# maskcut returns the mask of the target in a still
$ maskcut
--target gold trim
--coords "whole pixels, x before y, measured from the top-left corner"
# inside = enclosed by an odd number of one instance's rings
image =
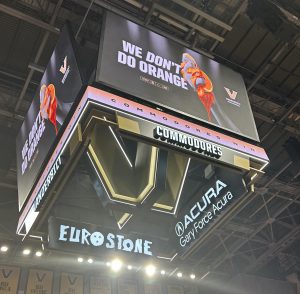
[[[88,150],[104,181],[110,193],[112,198],[114,199],[126,201],[134,203],[139,203],[150,193],[153,188],[155,184],[156,166],[158,150],[156,147],[151,147],[151,157],[150,161],[149,170],[148,182],[143,191],[139,194],[137,198],[135,198],[128,196],[116,193],[103,167],[92,146],[90,145],[89,144]]]
[[[242,168],[246,170],[250,170],[250,162],[249,158],[239,157],[241,156],[235,155],[234,156],[234,165],[238,167]]]
[[[118,222],[119,226],[120,226],[122,227],[127,220],[133,215],[129,213],[124,213],[122,217],[120,218]]]
[[[171,206],[163,204],[158,203],[154,203],[153,206],[153,207],[163,209],[170,211],[172,211],[174,208],[174,206]]]
[[[137,121],[129,119],[118,114],[117,115],[117,121],[120,129],[134,133],[139,135],[141,134],[140,131],[139,125]]]

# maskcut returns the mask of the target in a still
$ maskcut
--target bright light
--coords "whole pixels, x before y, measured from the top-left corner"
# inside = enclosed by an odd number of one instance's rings
[[[92,264],[94,260],[91,258],[90,258],[86,261],[88,261],[88,263]]]
[[[178,272],[177,275],[178,278],[180,278],[184,275],[180,272]]]
[[[24,249],[23,251],[23,255],[29,255],[31,252],[31,250],[29,249]]]
[[[78,259],[77,259],[79,263],[82,263],[83,262],[83,258],[82,257],[78,257]]]
[[[130,265],[127,266],[128,270],[132,270],[133,267]]]
[[[161,275],[165,275],[166,274],[165,270],[161,270]]]
[[[194,280],[196,276],[194,275],[196,274],[191,274],[190,277],[193,281]]]
[[[106,266],[109,267],[111,266],[111,263],[110,262],[106,262]]]
[[[151,277],[155,274],[156,270],[156,267],[154,265],[150,264],[151,265],[146,266],[145,271],[147,275],[147,276]]]
[[[41,257],[43,253],[40,251],[36,251],[35,255],[38,257]]]
[[[117,259],[114,259],[111,263],[111,267],[112,271],[117,272],[119,272],[121,269],[123,264],[121,260]]]
[[[2,246],[0,249],[1,252],[7,252],[8,251],[8,247],[6,246]]]

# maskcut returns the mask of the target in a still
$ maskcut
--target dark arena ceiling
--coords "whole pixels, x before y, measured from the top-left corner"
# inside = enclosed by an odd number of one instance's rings
[[[252,274],[272,278],[285,280],[288,274],[300,272],[300,65],[300,0],[249,1],[245,0],[68,0],[0,0],[0,176],[0,244],[9,243],[13,249],[4,255],[0,255],[0,261],[8,264],[35,265],[47,261],[54,269],[60,266],[59,253],[46,250],[42,261],[28,260],[20,255],[23,247],[22,237],[16,235],[18,212],[15,143],[15,139],[57,40],[59,31],[68,20],[78,42],[85,47],[97,50],[100,34],[103,11],[107,9],[145,26],[154,31],[208,56],[242,74],[245,81],[262,147],[266,150],[271,162],[266,171],[257,181],[255,189],[245,204],[236,211],[232,212],[226,223],[211,232],[201,246],[185,257],[182,262],[186,266],[191,265],[199,277],[209,273],[205,279],[212,280],[229,279],[240,273]],[[34,238],[26,241],[35,245]],[[159,220],[151,225],[159,227]]]

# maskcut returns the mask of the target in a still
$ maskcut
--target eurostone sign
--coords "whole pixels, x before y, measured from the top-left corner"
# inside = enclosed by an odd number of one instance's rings
[[[49,220],[48,230],[49,248],[81,252],[83,250],[92,251],[96,253],[113,251],[117,251],[125,253],[132,253],[143,256],[155,256],[153,249],[153,241],[146,239],[135,234],[125,235],[120,232],[114,232],[111,230],[89,224],[77,223],[58,218],[51,217]]]
[[[26,204],[21,212],[18,224],[17,232],[27,234],[41,213],[40,205],[39,204],[41,199],[45,202],[47,199],[47,191],[43,191],[43,186],[46,184],[48,190],[57,176],[57,172],[63,172],[63,168],[59,159],[62,156],[67,145],[78,125],[81,121],[85,112],[92,107],[115,112],[118,120],[122,117],[128,119],[128,118],[143,121],[140,125],[140,134],[133,134],[141,137],[145,136],[152,140],[152,142],[160,141],[160,144],[166,144],[170,147],[177,147],[186,152],[192,152],[205,159],[222,162],[220,161],[227,153],[234,157],[234,154],[245,156],[259,165],[261,170],[268,164],[268,158],[264,150],[259,147],[206,128],[152,108],[102,90],[91,87],[87,87],[85,92],[73,113],[39,179],[33,189]],[[120,131],[125,132],[131,135],[131,131],[124,129],[121,122],[118,122]],[[176,142],[178,134],[185,135],[181,141]],[[172,133],[172,140],[167,138]]]

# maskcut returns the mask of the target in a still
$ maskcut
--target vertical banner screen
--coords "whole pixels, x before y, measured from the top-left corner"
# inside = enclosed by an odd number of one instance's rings
[[[168,288],[168,294],[184,294],[183,288],[181,286],[173,285],[168,285],[167,290]]]
[[[67,273],[63,273],[61,274],[60,287],[60,294],[83,294],[83,277],[82,275]]]
[[[40,293],[47,294],[52,294],[52,292],[53,272],[49,271],[33,269],[29,271],[29,273],[27,283],[26,294],[36,294]]]
[[[0,265],[0,294],[17,294],[19,280],[20,274],[20,268],[16,267],[4,266]]]
[[[109,278],[105,277],[91,277],[90,280],[90,294],[100,294],[98,293],[105,294],[112,294],[111,281]]]
[[[122,280],[122,279],[118,281],[118,294],[138,294],[138,290],[136,281],[130,280]]]
[[[61,33],[55,48],[35,94],[31,105],[26,115],[16,140],[17,164],[19,208],[21,208],[31,190],[45,160],[54,142],[59,134],[60,129],[63,125],[69,111],[82,86],[82,79],[79,72],[73,44],[74,42],[67,26],[65,26]]]
[[[158,284],[145,284],[144,289],[145,287],[145,294],[159,294],[163,293],[161,291],[161,286]]]

